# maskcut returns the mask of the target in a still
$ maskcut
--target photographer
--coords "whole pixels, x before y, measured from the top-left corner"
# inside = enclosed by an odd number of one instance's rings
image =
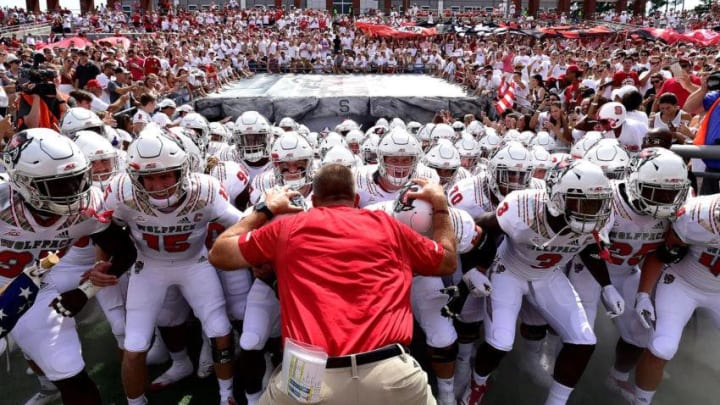
[[[17,129],[22,130],[30,128],[46,128],[57,130],[60,119],[67,108],[65,96],[56,89],[57,70],[50,68],[42,68],[28,67],[23,69],[17,88],[20,94],[17,104]],[[34,66],[39,66],[39,59],[35,58]]]
[[[697,132],[693,143],[696,145],[720,145],[720,108],[717,107],[720,102],[720,71],[717,71],[702,79],[700,88],[694,91],[687,99],[684,105],[684,109],[691,114],[699,114],[706,113]],[[705,179],[702,183],[699,195],[705,195],[714,194],[720,192],[720,186],[718,180]],[[706,166],[705,171],[711,173],[720,173],[720,160],[716,159],[702,159]]]

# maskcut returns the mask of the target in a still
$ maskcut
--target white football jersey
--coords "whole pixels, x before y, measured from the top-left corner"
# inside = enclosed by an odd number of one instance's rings
[[[521,190],[511,192],[499,205],[496,211],[496,217],[501,228],[506,235],[498,250],[498,261],[504,266],[529,279],[535,279],[544,277],[554,269],[563,266],[590,244],[597,243],[592,233],[584,234],[577,234],[572,232],[562,235],[556,234],[549,225],[546,209],[546,205],[549,198],[545,190]],[[600,231],[601,239],[606,240],[613,219],[612,214],[607,226]]]
[[[2,182],[0,186],[0,290],[16,277],[28,266],[52,252],[57,252],[61,255],[75,243],[79,242],[89,235],[103,231],[109,226],[109,222],[104,222],[97,217],[78,213],[62,217],[50,226],[39,225],[23,201],[22,197],[12,189],[9,182]],[[88,212],[102,213],[105,209],[101,190],[92,187],[88,208]]]
[[[720,225],[718,215],[720,208],[720,194],[702,196],[688,199],[684,206],[678,211],[677,218],[672,224],[672,228],[680,239],[690,247],[686,257],[682,261],[683,271],[678,273],[693,286],[701,289],[716,292],[720,289],[720,242]]]
[[[249,175],[245,169],[235,162],[231,161],[222,161],[213,167],[209,174],[220,181],[228,195],[230,202],[233,203],[237,197],[239,195],[244,191],[249,184]]]
[[[448,193],[448,200],[450,205],[463,210],[470,214],[473,219],[477,219],[486,213],[494,211],[495,207],[490,197],[491,193],[488,184],[487,172],[457,182]]]
[[[614,194],[612,204],[614,219],[609,235],[610,245],[608,249],[610,253],[610,259],[607,264],[608,270],[612,272],[626,272],[641,264],[645,257],[655,251],[663,242],[670,223],[667,219],[656,219],[651,216],[639,214],[633,210],[623,196],[626,185],[624,180],[615,180],[610,182]]]
[[[274,170],[269,169],[254,178],[251,183],[250,194],[250,205],[254,205],[258,203],[263,197],[265,192],[279,185]]]
[[[210,141],[208,145],[207,152],[208,155],[213,156],[218,156],[221,151],[226,147],[229,146],[223,142],[215,141]]]
[[[262,173],[273,166],[270,160],[265,164],[261,166],[252,166],[245,162],[240,151],[233,145],[226,145],[217,155],[220,161],[231,161],[237,163],[245,170],[248,175],[250,183],[252,182],[256,176]]]
[[[229,202],[227,194],[218,180],[207,175],[194,173],[189,175],[187,190],[183,201],[172,212],[162,212],[154,207],[144,198],[138,196],[128,175],[120,175],[115,177],[106,191],[106,208],[113,211],[113,220],[129,226],[131,236],[135,243],[139,256],[170,262],[193,260],[205,254],[205,241],[208,224],[214,221],[225,227],[233,226],[243,215]]]
[[[466,212],[457,208],[449,207],[451,225],[455,235],[457,246],[457,252],[462,254],[468,252],[478,240],[481,235],[479,233],[479,228],[475,223],[472,217]],[[363,207],[368,210],[380,210],[385,212],[392,216],[395,203],[394,201],[384,201]],[[432,235],[424,235],[429,237]]]
[[[356,187],[356,191],[360,198],[359,205],[361,208],[374,203],[392,200],[394,200],[400,190],[390,191],[386,191],[378,184],[376,180],[379,175],[377,165],[366,165],[355,170]],[[439,178],[435,170],[428,167],[418,162],[415,172],[414,178],[418,178],[422,177],[426,178],[431,182],[439,184]]]

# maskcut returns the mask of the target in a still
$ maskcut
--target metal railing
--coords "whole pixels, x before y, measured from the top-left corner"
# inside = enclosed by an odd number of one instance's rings
[[[21,36],[27,33],[32,33],[36,31],[46,31],[49,33],[51,28],[51,24],[47,22],[37,22],[35,23],[4,26],[0,27],[0,36],[6,36],[15,34]]]
[[[684,158],[713,159],[720,160],[720,145],[687,145],[677,144],[671,146],[671,150],[680,156]],[[706,172],[693,172],[697,177],[701,177],[705,179],[711,179],[720,180],[720,172]]]

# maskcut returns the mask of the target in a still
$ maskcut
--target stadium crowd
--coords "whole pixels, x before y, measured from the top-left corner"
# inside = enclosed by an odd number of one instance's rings
[[[104,10],[84,16],[41,14],[54,25],[51,38],[5,38],[0,54],[0,133],[4,143],[0,222],[0,290],[0,338],[7,333],[29,361],[41,388],[27,403],[99,404],[103,401],[83,359],[74,317],[91,301],[101,306],[123,356],[121,377],[129,405],[147,403],[146,392],[166,389],[192,375],[217,377],[219,403],[292,403],[290,398],[315,400],[313,381],[295,378],[296,390],[283,387],[281,373],[263,379],[286,358],[319,360],[280,339],[294,338],[325,351],[326,379],[319,392],[328,403],[353,404],[345,392],[360,391],[359,402],[479,404],[489,388],[488,379],[521,334],[524,370],[549,391],[546,404],[566,404],[583,373],[598,340],[592,328],[601,302],[621,334],[606,385],[631,404],[649,404],[660,384],[664,365],[675,356],[684,326],[697,307],[707,308],[719,319],[720,199],[717,177],[695,179],[694,172],[720,172],[720,159],[686,160],[669,150],[673,144],[717,145],[720,138],[720,52],[716,46],[698,48],[682,43],[667,45],[617,33],[573,39],[532,37],[503,31],[479,35],[442,34],[402,39],[372,37],[354,25],[361,21],[398,27],[417,19],[415,15],[336,16],[317,10],[229,10],[144,16]],[[333,128],[309,128],[287,116],[273,124],[255,110],[212,122],[193,110],[191,102],[260,73],[429,74],[464,86],[483,106],[476,111],[439,111],[429,123],[384,116],[367,129],[341,117]],[[384,284],[370,272],[362,294],[347,288],[348,280],[338,275],[302,276],[274,244],[301,240],[287,247],[319,263],[326,249],[309,217],[341,224],[343,209],[358,217],[353,227],[371,220],[392,236],[393,248],[375,256],[379,266],[402,267],[390,298],[368,285]],[[408,354],[410,310],[424,333],[435,394],[429,394],[428,379]],[[197,365],[188,357],[185,324],[193,315],[202,323],[203,345]],[[322,319],[303,298],[308,290],[334,309]],[[46,273],[32,265],[54,249],[64,256]],[[363,253],[344,246],[352,254],[332,261],[351,272]],[[171,366],[149,383],[146,364],[167,361]],[[4,21],[31,21],[29,14],[5,10]],[[385,374],[366,379],[363,367],[382,367]],[[94,30],[124,34],[89,41]],[[672,25],[683,19],[668,13],[655,22]],[[284,231],[302,222],[310,236]],[[490,20],[491,16],[477,14],[467,24]],[[240,380],[244,392],[233,393],[234,379]],[[539,22],[522,18],[519,25],[535,26]],[[385,212],[368,214],[355,208]]]

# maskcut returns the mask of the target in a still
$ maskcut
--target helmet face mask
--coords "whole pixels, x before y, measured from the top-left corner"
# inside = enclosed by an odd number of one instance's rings
[[[190,158],[182,144],[181,140],[167,136],[158,129],[150,127],[144,130],[128,149],[128,163],[127,172],[138,195],[146,200],[156,208],[169,208],[177,204],[184,197],[188,187],[190,167]]]
[[[496,152],[489,161],[488,166],[489,177],[488,181],[490,189],[498,200],[501,200],[511,192],[517,190],[527,189],[532,178],[533,158],[529,151],[520,143],[516,141],[510,141]]]
[[[90,196],[89,191],[92,184],[89,167],[86,167],[84,170],[65,175],[59,175],[37,178],[32,178],[24,176],[18,176],[15,181],[31,191],[30,197],[25,200],[36,210],[50,213],[58,215],[68,215],[79,212],[87,206]]]
[[[52,130],[43,128],[35,128],[16,133],[8,142],[4,156],[4,163],[9,175],[11,187],[19,193],[30,207],[37,211],[58,215],[69,215],[79,212],[87,207],[90,197],[90,188],[92,184],[89,162],[78,146],[67,138]]]
[[[600,168],[585,160],[576,161],[562,161],[550,169],[546,177],[546,182],[549,198],[547,207],[550,214],[556,217],[563,216],[569,228],[575,233],[582,234],[598,231],[606,225],[611,213],[612,192],[609,181],[605,176]]]
[[[405,130],[400,128],[394,128],[381,139],[378,148],[378,169],[380,176],[393,186],[400,187],[407,183],[413,176],[422,152],[419,144],[417,140]]]
[[[312,183],[312,167],[314,152],[307,141],[295,132],[287,132],[278,138],[273,145],[271,156],[272,158],[274,174],[278,183],[296,190]]]
[[[242,153],[244,159],[251,162],[255,162],[268,157],[268,138],[267,134],[242,134],[237,137],[237,147]]]
[[[687,178],[687,168],[682,158],[663,148],[649,148],[641,151],[632,161],[629,168],[627,178],[627,195],[632,207],[640,213],[660,219],[672,219],[685,201],[689,192],[690,182]]]

